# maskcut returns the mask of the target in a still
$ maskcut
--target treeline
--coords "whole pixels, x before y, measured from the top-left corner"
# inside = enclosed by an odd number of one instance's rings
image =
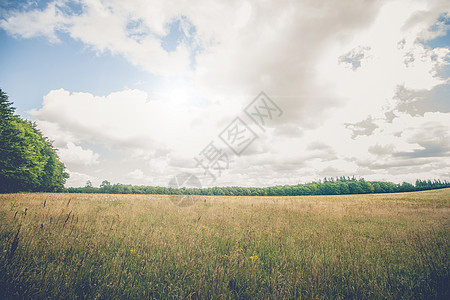
[[[21,192],[60,192],[65,190],[64,184],[68,174],[66,173],[64,164],[60,162],[51,142],[48,138],[44,137],[34,123],[22,119],[14,113],[15,108],[12,107],[12,102],[9,102],[7,95],[0,88],[0,193]]]
[[[321,181],[304,184],[276,186],[260,188],[252,187],[239,187],[235,186],[227,187],[195,188],[172,188],[155,186],[139,186],[119,184],[112,184],[105,180],[98,188],[93,186],[89,181],[85,187],[68,188],[66,192],[73,193],[99,193],[122,194],[157,194],[180,195],[215,195],[238,196],[286,196],[309,195],[334,195],[357,194],[384,193],[406,192],[417,191],[450,187],[450,182],[438,180],[417,180],[415,185],[405,182],[401,184],[396,184],[391,182],[371,181],[367,181],[360,179],[345,177],[327,178]]]

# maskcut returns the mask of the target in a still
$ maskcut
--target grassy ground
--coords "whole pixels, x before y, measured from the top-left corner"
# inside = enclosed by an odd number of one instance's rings
[[[450,230],[450,189],[402,194],[292,197],[241,197],[195,196],[193,205],[181,206],[169,196],[156,195],[50,194],[18,194],[0,195],[0,298],[100,298],[104,299],[145,298],[241,298],[364,299],[368,298],[409,299],[449,299],[450,273],[449,252]]]

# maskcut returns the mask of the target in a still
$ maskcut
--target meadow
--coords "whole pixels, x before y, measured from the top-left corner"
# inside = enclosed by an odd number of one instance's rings
[[[84,299],[288,299],[450,299],[450,246],[450,189],[392,194],[328,196],[260,197],[193,196],[182,201],[182,196],[152,195],[64,194],[33,193],[0,195],[0,299],[57,299],[61,298]]]

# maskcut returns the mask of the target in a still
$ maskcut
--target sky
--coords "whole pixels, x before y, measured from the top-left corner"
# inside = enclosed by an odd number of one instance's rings
[[[34,122],[53,143],[70,176],[65,186],[84,186],[88,180],[98,187],[103,180],[125,184],[167,186],[188,173],[198,178],[201,186],[267,186],[304,183],[328,177],[351,176],[373,180],[414,183],[416,179],[450,179],[450,2],[437,0],[370,1],[354,0],[332,1],[298,0],[231,1],[85,0],[26,1],[0,0],[0,88],[8,94],[18,114]]]

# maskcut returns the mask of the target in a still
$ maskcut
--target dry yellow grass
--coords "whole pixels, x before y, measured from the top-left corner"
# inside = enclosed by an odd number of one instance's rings
[[[50,194],[16,194],[0,195],[0,281],[3,298],[175,298],[340,298],[440,298],[449,296],[449,232],[450,189],[400,194],[287,197],[246,197],[196,196],[193,205],[185,207],[175,205],[172,196],[158,195]]]

